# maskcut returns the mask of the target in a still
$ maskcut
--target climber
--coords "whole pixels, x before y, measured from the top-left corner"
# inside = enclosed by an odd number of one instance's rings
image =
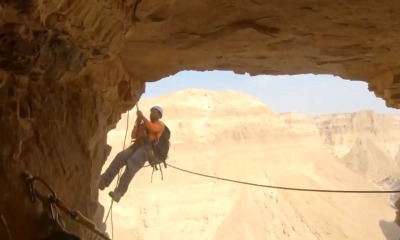
[[[163,117],[163,112],[162,108],[158,106],[155,106],[150,109],[150,121],[144,117],[142,112],[138,109],[137,114],[137,123],[132,131],[131,138],[135,139],[135,143],[126,149],[118,153],[105,172],[101,176],[99,185],[99,189],[102,190],[109,186],[120,170],[124,166],[126,166],[125,170],[121,177],[118,185],[114,191],[109,192],[109,196],[116,202],[119,202],[120,198],[125,194],[131,181],[134,176],[144,165],[148,161],[155,155],[152,153],[153,145],[158,143],[158,141],[164,129],[164,123],[159,120]],[[141,121],[144,124],[140,124]]]

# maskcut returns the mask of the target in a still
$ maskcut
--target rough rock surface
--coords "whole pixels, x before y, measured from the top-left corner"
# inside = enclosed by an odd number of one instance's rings
[[[387,104],[393,107],[399,107],[400,97],[400,66],[397,59],[400,48],[397,39],[400,32],[400,17],[396,14],[400,7],[400,3],[393,1],[383,3],[376,1],[364,1],[362,7],[357,3],[343,0],[332,2],[308,1],[280,1],[276,0],[265,2],[253,0],[240,0],[236,1],[226,0],[193,2],[187,1],[167,1],[159,2],[146,0],[139,3],[136,14],[139,20],[128,34],[124,47],[120,54],[125,64],[130,66],[129,71],[148,80],[156,80],[184,69],[208,70],[210,69],[233,70],[238,73],[265,74],[327,73],[337,75],[347,79],[370,81],[370,88],[379,96],[387,100]]]
[[[358,173],[377,183],[384,181],[390,182],[392,178],[397,179],[396,175],[400,173],[399,163],[396,157],[399,153],[400,133],[400,115],[390,114],[378,114],[372,111],[361,111],[352,113],[330,114],[312,117],[303,115],[299,113],[292,113],[280,114],[287,124],[291,126],[291,131],[297,133],[302,139],[311,138],[318,142],[323,142],[327,150],[342,160],[349,168]]]
[[[393,159],[399,150],[400,134],[400,115],[393,115],[377,114],[372,111],[359,111],[361,112],[326,115],[315,117],[315,121],[326,144],[333,153],[339,157],[344,157],[360,138],[369,139],[374,141],[374,144],[378,144],[380,149],[381,149]]]
[[[130,13],[122,14],[125,6],[117,1],[103,2],[93,1],[64,1],[53,3],[46,1],[1,1],[0,12],[0,152],[1,159],[0,172],[0,208],[8,223],[14,239],[37,239],[46,234],[46,226],[39,221],[40,205],[31,203],[28,199],[26,188],[19,176],[24,171],[40,176],[52,186],[60,199],[70,207],[79,211],[90,218],[95,218],[97,223],[101,224],[102,208],[98,208],[98,191],[96,186],[101,168],[108,154],[109,149],[106,144],[106,134],[120,118],[120,113],[127,110],[134,102],[138,100],[144,84],[127,73],[119,58],[110,58],[116,47],[121,44],[122,37],[131,25]],[[76,223],[67,222],[68,230],[79,233]]]
[[[240,73],[263,74],[330,73],[349,79],[369,81],[371,89],[380,97],[384,98],[389,106],[399,107],[399,68],[398,57],[400,46],[397,41],[400,34],[399,1],[380,2],[372,0],[364,1],[362,7],[356,2],[342,0],[333,2],[307,1],[269,1],[264,3],[254,0],[185,1],[119,0],[84,1],[66,0],[56,2],[33,0],[1,0],[0,5],[0,145],[1,160],[0,175],[1,186],[0,207],[7,219],[16,239],[38,236],[44,231],[37,224],[38,213],[27,200],[24,187],[19,179],[21,171],[27,170],[48,180],[58,192],[60,197],[72,207],[77,208],[90,217],[98,214],[96,185],[101,167],[107,155],[106,134],[117,123],[121,113],[132,107],[141,95],[144,81],[154,81],[184,69],[229,69]],[[26,231],[19,231],[20,226],[25,226]]]

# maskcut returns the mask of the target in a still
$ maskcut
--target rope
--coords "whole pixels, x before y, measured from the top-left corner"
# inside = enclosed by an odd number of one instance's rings
[[[112,235],[112,239],[114,238],[114,234],[113,213],[113,205],[114,201],[111,197],[111,203],[106,217],[104,222],[106,222],[111,212],[111,225]],[[125,150],[126,142],[127,135],[129,127],[129,113],[130,111],[127,112],[127,117],[126,128],[124,140],[123,145],[123,150]],[[122,170],[121,168],[120,170],[117,177],[117,181],[115,189],[116,189],[119,184],[120,179]],[[138,104],[137,102],[136,105],[137,109],[139,109]]]
[[[113,213],[112,208],[113,204],[113,200],[112,199],[112,203],[110,207],[111,209],[111,220],[110,218],[111,222],[112,234],[112,239],[114,239],[114,233],[113,229],[114,231],[113,217]]]
[[[8,236],[8,240],[13,240],[11,233],[6,220],[2,212],[0,212],[0,218],[4,227],[6,231]]]
[[[54,190],[42,179],[38,176],[36,176],[34,177],[27,173],[24,173],[25,178],[26,177],[29,191],[31,199],[30,199],[32,203],[36,203],[37,193],[34,187],[34,183],[37,181],[43,184],[48,190],[54,198],[57,198],[57,196]]]
[[[78,211],[76,210],[72,210],[68,207],[60,200],[56,196],[56,194],[52,188],[42,179],[38,176],[33,176],[27,172],[24,172],[22,175],[28,188],[31,202],[35,203],[38,198],[44,205],[45,210],[49,215],[49,216],[56,224],[56,228],[59,230],[64,231],[64,225],[59,213],[58,209],[59,209],[69,216],[72,220],[77,222],[89,230],[95,233],[102,238],[107,240],[111,240],[110,238],[97,229],[97,225]],[[52,193],[47,197],[36,189],[34,185],[37,181],[41,183]],[[4,223],[6,219],[2,219]]]
[[[373,191],[373,190],[369,191],[353,190],[337,190],[315,189],[301,188],[285,187],[270,185],[268,185],[253,183],[241,181],[230,179],[213,176],[199,173],[187,170],[168,164],[166,164],[170,167],[183,172],[209,178],[236,183],[248,185],[257,187],[270,188],[277,189],[294,191],[313,192],[337,193],[360,193],[364,194],[375,193],[400,193],[400,190],[377,190]]]

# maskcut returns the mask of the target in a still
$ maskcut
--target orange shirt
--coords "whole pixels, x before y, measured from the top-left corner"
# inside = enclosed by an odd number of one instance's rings
[[[157,142],[162,133],[164,129],[164,123],[161,121],[159,120],[155,122],[154,123],[150,121],[146,122],[145,125],[149,132],[148,138],[150,142],[154,140],[157,139]],[[134,139],[136,138],[136,125],[131,134],[131,138]]]

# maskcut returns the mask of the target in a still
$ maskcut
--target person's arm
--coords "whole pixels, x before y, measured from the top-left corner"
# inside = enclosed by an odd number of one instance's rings
[[[137,132],[137,125],[135,125],[131,133],[131,139],[136,139],[136,138],[137,134],[136,136]]]
[[[163,127],[162,124],[157,124],[153,123],[146,118],[140,111],[138,111],[138,115],[144,122],[146,127],[149,131],[158,133],[162,131]]]

